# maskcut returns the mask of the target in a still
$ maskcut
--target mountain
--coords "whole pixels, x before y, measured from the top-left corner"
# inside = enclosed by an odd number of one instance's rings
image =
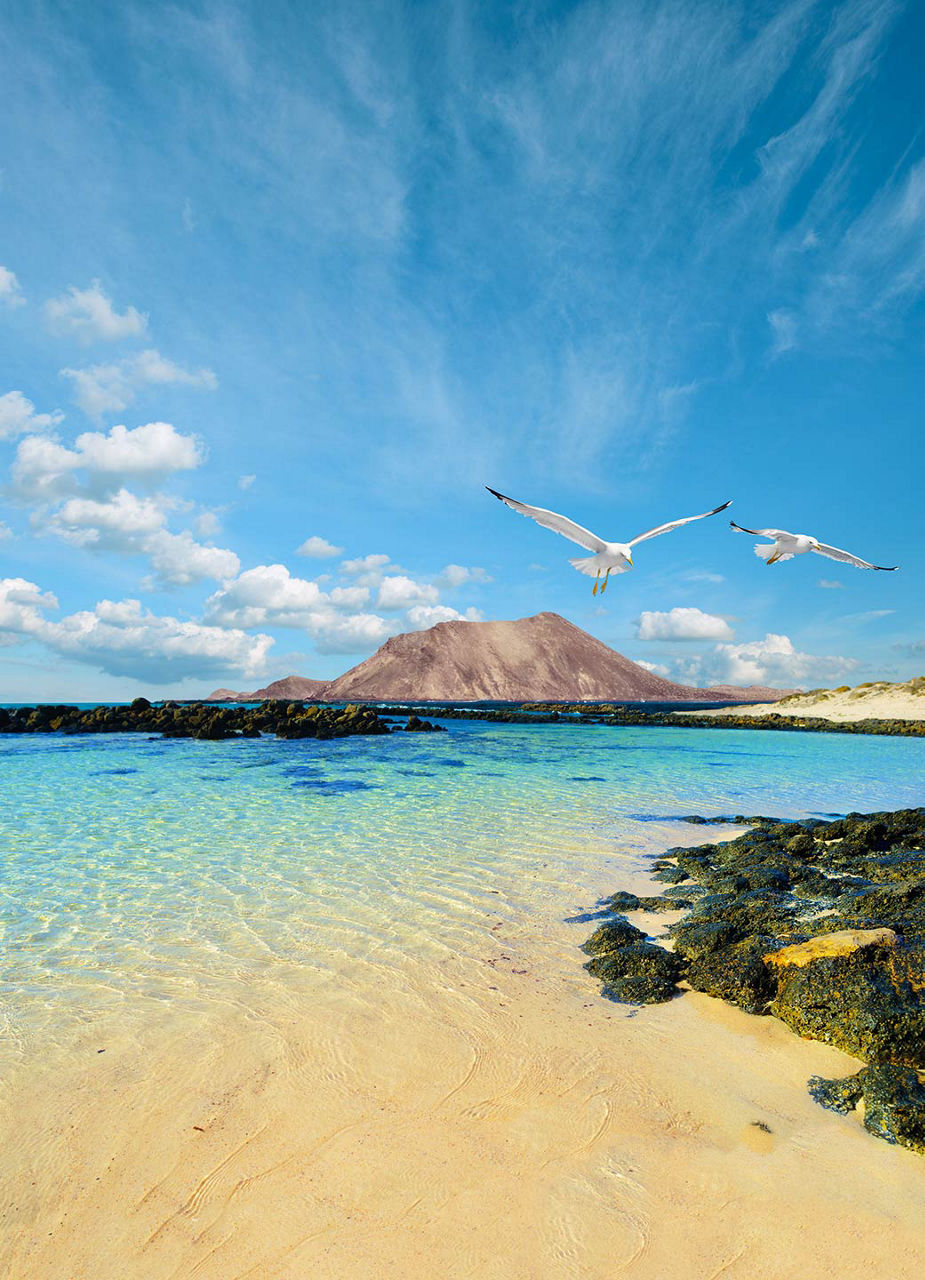
[[[514,621],[448,621],[426,630],[399,635],[386,641],[375,654],[326,686],[322,697],[331,701],[547,701],[619,700],[630,701],[682,701],[747,700],[751,691],[717,692],[672,683],[639,666],[555,613],[547,612]]]
[[[237,692],[222,688],[215,690],[205,698],[206,702],[256,702],[266,700],[309,700],[319,698],[330,682],[293,675],[289,675],[253,692]]]

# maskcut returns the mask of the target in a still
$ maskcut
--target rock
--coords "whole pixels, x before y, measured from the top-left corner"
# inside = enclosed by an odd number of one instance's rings
[[[593,956],[602,955],[636,942],[644,940],[645,936],[644,932],[632,925],[623,916],[619,916],[601,925],[581,947],[586,954]]]
[[[828,1079],[818,1076],[811,1077],[808,1083],[808,1090],[812,1098],[825,1108],[845,1115],[855,1109],[862,1096],[861,1072],[849,1077],[838,1079]]]
[[[865,1108],[864,1125],[872,1134],[894,1144],[899,1144],[920,1152],[925,1152],[925,1091],[917,1073],[910,1068],[887,1064],[876,1064],[863,1069],[859,1074],[863,1089]]]
[[[894,947],[898,940],[896,933],[887,927],[866,930],[844,930],[816,936],[804,942],[786,947],[769,954],[765,958],[768,963],[777,966],[789,966],[802,967],[817,960],[848,956],[869,947]]]
[[[773,971],[766,961],[765,953],[772,939],[758,937],[747,939],[735,945],[710,949],[700,953],[689,964],[686,974],[687,981],[693,989],[727,1001],[751,1013],[765,1014],[776,992],[776,979]]]
[[[586,964],[586,969],[603,982],[602,994],[619,1002],[638,1004],[660,1003],[669,1000],[679,993],[677,982],[682,975],[682,964],[676,955],[654,944],[645,942],[636,942],[597,956]]]

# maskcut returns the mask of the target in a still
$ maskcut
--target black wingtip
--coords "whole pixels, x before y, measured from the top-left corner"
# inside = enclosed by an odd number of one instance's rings
[[[710,514],[716,514],[726,509],[731,505],[733,500],[729,500],[724,503],[713,510]]]
[[[878,571],[894,571],[898,570],[899,566],[876,566],[875,564],[874,569]]]
[[[504,501],[504,495],[486,485],[485,487],[487,491],[500,500]]]

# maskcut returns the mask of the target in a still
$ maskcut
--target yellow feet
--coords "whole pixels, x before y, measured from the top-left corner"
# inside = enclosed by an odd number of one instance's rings
[[[597,578],[593,587],[592,591],[592,595],[596,596],[598,594],[598,590],[600,577],[600,571],[598,569]]]
[[[603,584],[601,586],[601,594],[605,593],[609,581],[610,573],[610,569],[608,568]]]
[[[780,553],[776,553],[767,559],[766,563],[769,565],[776,563],[780,558]]]

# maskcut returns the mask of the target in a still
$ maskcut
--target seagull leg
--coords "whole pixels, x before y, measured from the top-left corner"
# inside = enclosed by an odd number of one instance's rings
[[[606,589],[609,582],[610,573],[611,571],[608,566],[604,582],[601,588],[601,594],[603,594]]]
[[[592,595],[596,596],[598,592],[598,587],[600,576],[600,568],[597,573],[597,578],[593,587],[592,591]]]
[[[771,565],[777,562],[780,558],[780,553],[776,551],[773,555],[769,557],[767,561],[767,565]]]

